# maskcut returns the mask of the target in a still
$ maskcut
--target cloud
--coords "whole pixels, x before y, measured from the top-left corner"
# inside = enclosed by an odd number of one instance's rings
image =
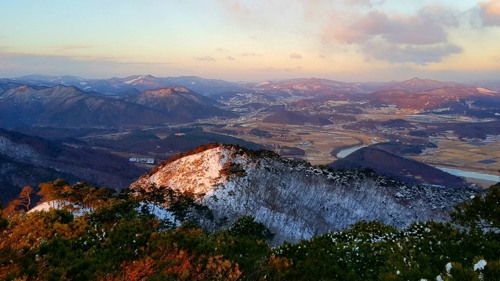
[[[424,7],[417,12],[417,16],[427,21],[430,21],[444,26],[455,27],[459,27],[460,23],[460,19],[463,14],[459,11],[451,8],[436,4],[428,5]]]
[[[216,51],[219,52],[229,52],[229,50],[221,48],[217,48]]]
[[[323,59],[327,57],[321,54],[319,54],[318,57],[319,58]]]
[[[376,59],[388,61],[392,63],[402,63],[411,62],[422,65],[425,65],[429,63],[436,63],[441,62],[444,57],[454,54],[458,54],[463,52],[463,49],[459,46],[451,44],[447,44],[434,46],[400,46],[388,44],[380,44],[378,45],[366,45],[363,50],[367,54]]]
[[[251,57],[258,56],[262,56],[262,54],[252,53],[254,52],[250,53],[244,52],[246,53],[242,53],[241,56],[244,57]]]
[[[202,61],[208,61],[206,62],[216,61],[215,58],[212,57],[207,55],[208,56],[200,57],[194,57],[195,60]]]
[[[480,11],[480,16],[483,26],[500,26],[500,0],[488,0],[490,1],[479,2],[478,4]]]
[[[301,55],[297,53],[293,53],[289,55],[289,58],[294,59],[301,59],[303,58],[302,55]]]
[[[233,60],[236,60],[231,56],[228,56],[225,58],[232,61]]]
[[[461,14],[453,8],[445,7],[441,5],[433,4],[424,7],[412,14],[399,14],[386,12],[379,10],[372,10],[363,14],[352,14],[344,15],[335,11],[331,13],[328,23],[323,27],[322,38],[323,42],[327,44],[334,42],[351,45],[359,51],[365,54],[367,58],[374,58],[378,60],[383,60],[393,63],[401,63],[412,62],[422,65],[441,62],[446,56],[463,52],[461,47],[450,42],[448,36],[449,29],[460,27]]]
[[[426,45],[447,42],[447,34],[445,30],[445,26],[455,26],[459,23],[452,15],[446,14],[446,10],[436,7],[427,7],[419,11],[418,15],[389,15],[383,12],[377,11],[373,11],[358,18],[346,26],[338,25],[338,18],[333,18],[329,25],[325,26],[323,30],[323,40],[327,42],[334,40],[342,43],[353,44],[359,44],[370,40],[377,36],[388,42],[396,44]],[[447,15],[441,19],[440,15]]]

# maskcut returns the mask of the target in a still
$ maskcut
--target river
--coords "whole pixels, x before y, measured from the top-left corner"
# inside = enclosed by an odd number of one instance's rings
[[[447,172],[454,175],[466,178],[472,178],[490,181],[495,182],[499,182],[500,180],[500,176],[486,174],[478,173],[470,171],[467,171],[455,169],[436,167],[437,168],[445,172]]]
[[[470,171],[466,171],[457,169],[444,168],[440,167],[435,167],[443,171],[451,174],[454,175],[466,178],[471,178],[485,180],[495,182],[499,182],[500,180],[500,176],[496,175],[492,175],[474,172]],[[359,145],[361,146],[357,146],[345,149],[338,152],[336,157],[340,159],[340,158],[344,158],[348,156],[350,154],[361,148],[366,147],[368,147],[365,145]]]
[[[357,146],[341,150],[341,151],[337,153],[336,158],[344,158],[346,157],[350,154],[361,148],[366,147],[368,146],[364,145],[360,145],[362,146]]]

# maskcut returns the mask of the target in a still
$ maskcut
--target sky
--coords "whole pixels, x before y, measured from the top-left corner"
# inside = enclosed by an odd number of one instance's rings
[[[348,82],[406,80],[414,77],[461,82],[476,80],[500,80],[500,0],[284,0],[84,0],[2,0],[0,7],[0,77],[15,77],[32,74],[53,75],[72,75],[87,78],[125,77],[136,74],[149,74],[159,77],[194,75],[206,78],[252,82],[281,79],[314,77]]]

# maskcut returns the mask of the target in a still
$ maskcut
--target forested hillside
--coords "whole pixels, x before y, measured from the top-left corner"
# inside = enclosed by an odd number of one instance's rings
[[[376,222],[361,221],[342,231],[332,232],[293,244],[286,242],[273,249],[265,242],[273,236],[264,225],[248,215],[228,225],[222,220],[213,222],[220,227],[217,231],[202,228],[203,221],[214,220],[210,210],[197,203],[191,194],[165,190],[162,197],[154,192],[133,192],[128,189],[115,196],[110,189],[96,188],[83,183],[72,186],[61,180],[41,184],[39,194],[44,202],[60,203],[57,209],[24,213],[29,207],[30,189],[26,190],[18,199],[2,210],[0,222],[0,280],[437,280],[497,280],[500,275],[500,185],[493,186],[483,195],[476,196],[472,201],[456,206],[450,223],[417,223],[401,230]],[[159,207],[165,200],[169,202],[167,208]]]

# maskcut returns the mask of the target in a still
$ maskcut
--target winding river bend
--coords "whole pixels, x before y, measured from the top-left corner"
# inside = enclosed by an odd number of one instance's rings
[[[350,154],[354,152],[359,149],[360,149],[364,147],[368,147],[365,145],[359,145],[361,146],[356,146],[341,150],[341,151],[337,153],[336,158],[344,158],[348,156]]]
[[[495,182],[499,182],[500,180],[500,176],[486,174],[469,171],[460,170],[456,169],[445,168],[439,167],[435,167],[445,172],[447,172],[453,175],[454,175],[466,178],[471,178],[485,180]]]
[[[436,168],[456,176],[467,178],[471,178],[489,181],[496,182],[500,182],[500,176],[480,173],[475,172],[456,169],[447,168],[439,167],[434,167]],[[346,157],[357,150],[368,146],[364,145],[360,145],[360,146],[351,147],[346,149],[344,149],[337,153],[336,157],[340,159],[340,158],[344,158]]]

